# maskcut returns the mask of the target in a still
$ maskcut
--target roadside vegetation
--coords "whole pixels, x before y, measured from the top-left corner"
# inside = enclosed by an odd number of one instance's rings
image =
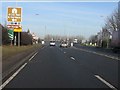
[[[0,62],[2,59],[2,46],[0,46]]]
[[[120,20],[118,10],[119,9],[115,9],[111,15],[109,16],[107,16],[106,20],[104,25],[101,29],[96,35],[92,35],[89,37],[89,41],[86,41],[85,44],[82,45],[86,45],[87,43],[87,46],[95,46],[105,48],[113,48],[114,47],[114,43],[112,43],[113,32],[118,31],[120,30],[120,22],[119,24]]]
[[[18,54],[24,52],[28,51],[32,51],[37,50],[37,49],[42,47],[42,45],[40,44],[35,44],[35,45],[21,46],[20,47],[16,46],[2,46],[2,54],[3,60],[6,58],[10,58],[10,57]]]
[[[40,43],[40,38],[39,41],[36,43],[35,44],[36,40],[34,40],[34,39],[30,33],[29,29],[27,32],[23,32],[19,33],[21,34],[21,40],[20,44],[22,45],[18,46],[17,45],[17,41],[15,46],[14,44],[14,40],[12,40],[12,44],[11,46],[11,41],[8,35],[8,28],[7,27],[0,24],[0,28],[2,28],[1,31],[2,29],[2,34],[1,41],[2,39],[2,44],[1,45],[3,46],[0,46],[0,54],[2,55],[2,59],[5,60],[6,58],[10,58],[10,57],[27,51],[33,52],[37,49],[42,47],[42,45]],[[16,33],[15,33],[13,34],[18,34]]]

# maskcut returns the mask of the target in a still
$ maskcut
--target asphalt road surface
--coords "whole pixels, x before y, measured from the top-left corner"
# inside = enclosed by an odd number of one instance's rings
[[[46,46],[38,51],[28,62],[24,64],[20,70],[18,70],[19,73],[10,77],[14,79],[9,79],[5,82],[10,82],[6,84],[4,88],[116,88],[117,90],[118,86],[118,61],[120,60],[114,59],[89,52],[83,51],[78,48],[73,47],[65,48],[60,48],[59,45],[55,46],[51,46],[47,45]]]

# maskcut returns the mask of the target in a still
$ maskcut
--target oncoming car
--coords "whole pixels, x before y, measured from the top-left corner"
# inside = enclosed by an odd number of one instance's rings
[[[64,41],[60,44],[60,47],[66,47],[67,49],[68,45],[68,42]]]
[[[53,41],[50,41],[50,46],[55,46],[55,41],[51,40]]]

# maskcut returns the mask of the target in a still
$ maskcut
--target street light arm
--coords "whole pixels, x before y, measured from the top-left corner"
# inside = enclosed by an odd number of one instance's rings
[[[40,14],[36,14],[34,15],[38,15]]]

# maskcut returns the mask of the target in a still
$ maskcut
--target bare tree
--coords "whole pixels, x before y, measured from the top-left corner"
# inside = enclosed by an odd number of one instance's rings
[[[119,0],[118,7],[118,30],[120,30],[120,2]]]
[[[90,42],[94,44],[95,43],[97,42],[97,35],[91,35],[89,39]]]
[[[52,35],[49,34],[44,36],[46,37],[45,38],[44,37],[45,41],[50,41],[52,39]]]
[[[105,28],[112,32],[112,31],[116,31],[120,29],[118,27],[120,23],[119,17],[118,19],[119,16],[118,13],[118,10],[116,9],[111,16],[107,17],[107,20],[104,27]]]

